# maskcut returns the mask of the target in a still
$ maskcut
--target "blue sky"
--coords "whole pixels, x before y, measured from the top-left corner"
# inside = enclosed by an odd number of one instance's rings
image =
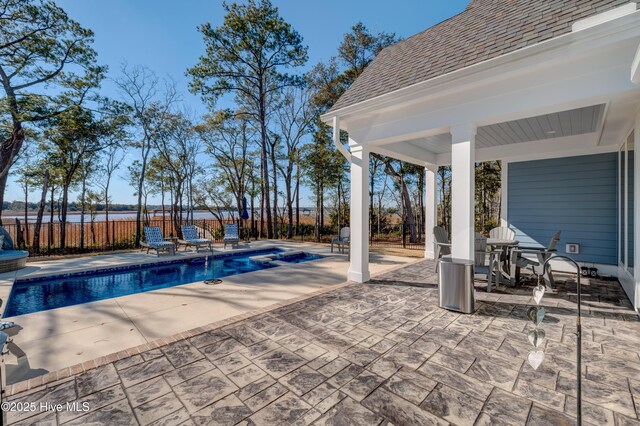
[[[209,21],[215,26],[222,24],[224,13],[221,0],[56,0],[75,21],[95,32],[95,48],[99,55],[99,63],[109,65],[109,77],[116,78],[124,60],[131,65],[144,65],[155,71],[159,76],[169,76],[175,80],[186,104],[199,115],[207,111],[198,97],[188,93],[188,79],[184,70],[196,64],[198,56],[204,52],[204,45],[196,26]],[[394,32],[402,37],[407,37],[450,17],[462,11],[469,0],[401,0],[397,1],[361,0],[271,0],[279,9],[282,16],[301,34],[309,48],[309,58],[308,67],[320,61],[324,61],[336,54],[337,47],[344,36],[356,22],[361,21],[373,31]],[[115,203],[134,203],[132,191],[122,179],[117,179],[113,193]],[[9,183],[5,200],[22,199],[18,185]],[[120,97],[111,83],[105,82],[102,89],[103,94],[116,98]]]

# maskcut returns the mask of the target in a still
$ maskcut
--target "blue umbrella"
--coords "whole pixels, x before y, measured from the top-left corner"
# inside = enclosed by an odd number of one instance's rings
[[[247,201],[246,197],[243,196],[242,203],[242,211],[240,217],[244,220],[248,219],[249,218],[249,214],[247,210]]]

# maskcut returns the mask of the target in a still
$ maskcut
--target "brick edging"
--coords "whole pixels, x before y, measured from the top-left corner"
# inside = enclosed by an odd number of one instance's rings
[[[345,282],[325,288],[281,302],[253,310],[199,327],[151,341],[132,348],[113,353],[39,376],[6,386],[3,393],[4,396],[10,396],[54,384],[61,381],[65,381],[74,376],[120,360],[182,340],[190,338],[255,316],[264,314],[353,284],[353,280]],[[372,275],[372,278],[378,275],[390,272],[420,261],[425,259],[417,259],[407,263],[395,266],[379,272]]]

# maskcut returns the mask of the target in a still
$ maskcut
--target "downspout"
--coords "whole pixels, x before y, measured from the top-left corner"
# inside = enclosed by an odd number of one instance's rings
[[[339,116],[333,116],[333,142],[336,147],[341,154],[351,163],[351,155],[349,151],[341,142],[340,139]]]

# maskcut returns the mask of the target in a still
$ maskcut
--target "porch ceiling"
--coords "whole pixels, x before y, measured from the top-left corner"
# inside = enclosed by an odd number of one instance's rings
[[[475,143],[477,149],[488,148],[527,142],[540,141],[592,134],[597,138],[597,133],[602,129],[607,108],[605,103],[583,107],[482,126],[478,128]],[[402,146],[410,146],[417,151],[427,151],[433,154],[447,154],[451,152],[451,134],[447,132],[426,137],[388,144],[381,146],[389,152],[399,151]]]

